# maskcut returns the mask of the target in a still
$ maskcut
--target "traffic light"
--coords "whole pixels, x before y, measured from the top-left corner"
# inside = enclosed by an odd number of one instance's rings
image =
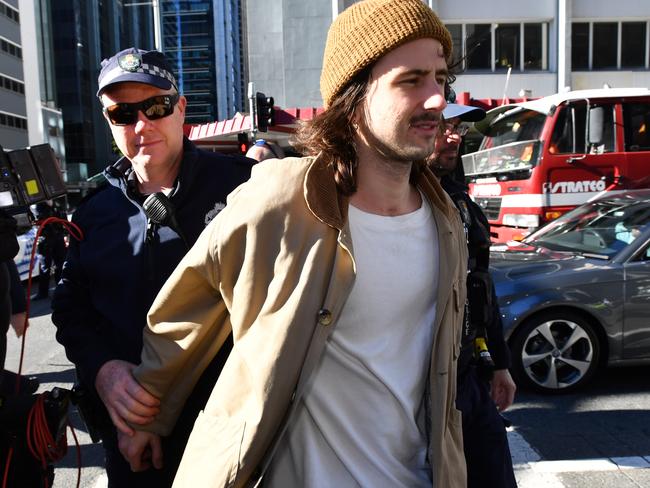
[[[250,141],[247,133],[238,133],[238,146],[239,150],[242,154],[246,154],[251,145],[251,141]]]
[[[266,97],[265,93],[258,92],[256,94],[257,127],[258,131],[263,132],[267,132],[269,127],[275,124],[274,101],[273,97]]]

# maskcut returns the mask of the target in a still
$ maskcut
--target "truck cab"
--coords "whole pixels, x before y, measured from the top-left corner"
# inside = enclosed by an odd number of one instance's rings
[[[499,242],[521,239],[538,227],[604,192],[615,192],[631,188],[642,188],[650,186],[650,89],[629,88],[570,91],[530,101],[499,107],[489,111],[485,120],[475,125],[484,135],[478,151],[463,156],[463,165],[472,197],[482,208],[490,222],[492,241]]]

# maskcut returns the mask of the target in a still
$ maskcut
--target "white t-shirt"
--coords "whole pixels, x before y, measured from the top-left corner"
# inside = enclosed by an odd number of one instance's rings
[[[265,478],[265,487],[280,488],[350,487],[432,487],[431,470],[426,459],[427,435],[425,428],[424,394],[429,370],[438,280],[439,253],[434,219],[429,206],[425,202],[421,208],[409,214],[393,217],[370,214],[350,206],[349,219],[357,272],[355,284],[318,365],[312,375],[295,414],[283,437]]]

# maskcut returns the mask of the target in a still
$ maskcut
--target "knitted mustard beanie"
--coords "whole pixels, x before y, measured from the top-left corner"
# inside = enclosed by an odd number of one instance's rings
[[[407,42],[422,38],[432,38],[438,40],[442,45],[446,59],[450,60],[452,49],[452,40],[448,31],[434,12],[421,0],[364,0],[352,5],[339,15],[330,26],[325,49],[320,82],[321,93],[325,108],[329,106],[336,95],[354,76],[388,52]]]

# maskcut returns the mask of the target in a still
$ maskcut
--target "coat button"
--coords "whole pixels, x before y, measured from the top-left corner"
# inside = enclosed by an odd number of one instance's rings
[[[319,324],[326,326],[330,325],[332,321],[332,313],[328,310],[323,308],[318,311],[318,320]]]

